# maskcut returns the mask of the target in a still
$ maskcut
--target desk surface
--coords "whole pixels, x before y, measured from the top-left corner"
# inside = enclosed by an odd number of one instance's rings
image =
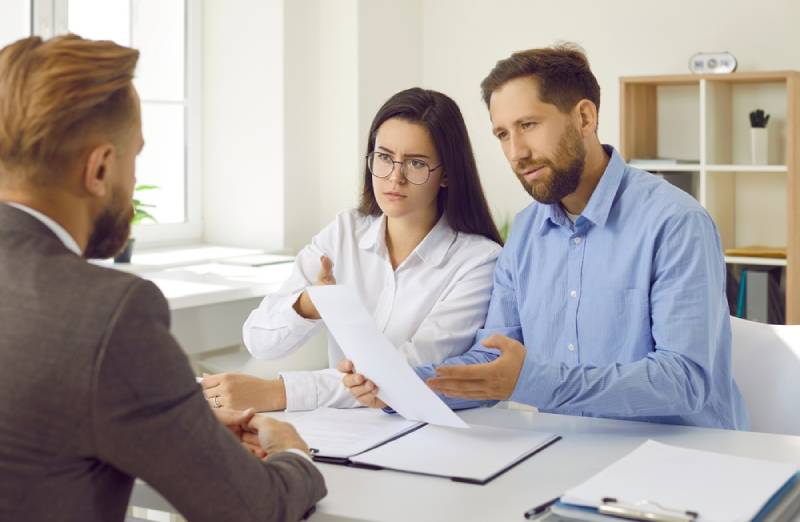
[[[166,297],[171,310],[177,310],[243,300],[251,298],[261,298],[278,290],[283,282],[291,276],[292,262],[258,267],[236,266],[219,263],[206,264],[178,267],[154,271],[143,271],[136,274],[155,283]]]
[[[484,486],[457,483],[442,479],[384,470],[374,471],[327,464],[318,465],[326,479],[329,494],[318,506],[312,521],[348,520],[415,521],[509,521],[524,522],[523,513],[533,506],[560,495],[566,489],[579,483],[626,454],[649,438],[668,444],[722,453],[800,464],[800,437],[589,418],[490,408],[460,412],[463,419],[470,423],[557,433],[564,438]]]
[[[290,275],[293,265],[291,256],[263,254],[260,250],[223,247],[208,245],[196,245],[184,247],[139,252],[134,255],[132,264],[114,264],[109,260],[94,263],[133,273],[156,284],[168,300],[171,311],[239,301],[262,297],[277,290]],[[274,263],[251,267],[250,262],[255,265],[268,262]]]

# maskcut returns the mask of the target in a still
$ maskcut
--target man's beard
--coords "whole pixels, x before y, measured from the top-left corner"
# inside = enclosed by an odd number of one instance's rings
[[[101,212],[95,221],[94,226],[83,256],[88,259],[105,259],[115,256],[124,248],[127,243],[130,233],[133,210],[131,199],[125,197],[122,190],[114,188],[112,194],[111,204]]]
[[[586,149],[578,131],[571,123],[565,131],[559,143],[554,160],[548,158],[537,160],[527,160],[517,163],[515,173],[525,189],[536,201],[545,204],[557,203],[566,196],[576,191],[581,179],[585,164]],[[549,168],[550,172],[546,178],[529,183],[522,174],[535,165],[543,166]]]

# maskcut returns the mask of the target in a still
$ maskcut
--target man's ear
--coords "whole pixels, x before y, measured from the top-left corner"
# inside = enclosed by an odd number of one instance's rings
[[[591,101],[587,99],[583,99],[577,103],[575,108],[581,133],[585,137],[596,134],[598,123],[598,113],[596,105]]]
[[[100,198],[104,197],[109,189],[109,173],[114,154],[114,147],[110,144],[103,144],[93,148],[90,152],[84,165],[83,180],[83,185],[85,189],[90,195]]]

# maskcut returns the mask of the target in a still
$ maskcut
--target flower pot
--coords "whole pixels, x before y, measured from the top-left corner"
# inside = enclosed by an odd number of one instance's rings
[[[753,127],[751,130],[751,161],[753,165],[766,165],[768,162],[768,136],[766,127]]]
[[[114,258],[114,263],[130,263],[131,261],[135,239],[130,237],[124,249],[119,252]]]

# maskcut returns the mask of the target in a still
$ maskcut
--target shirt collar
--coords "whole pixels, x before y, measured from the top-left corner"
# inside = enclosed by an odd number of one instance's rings
[[[77,243],[71,235],[59,224],[54,220],[46,215],[34,209],[18,203],[7,202],[8,205],[25,212],[38,220],[52,231],[64,245],[69,250],[81,257],[81,252]]]
[[[440,264],[454,241],[457,234],[449,225],[446,215],[442,215],[436,224],[416,248],[414,252],[424,261],[436,266]]]
[[[457,233],[450,227],[446,215],[443,214],[431,230],[414,250],[411,255],[416,254],[420,259],[435,266],[441,263],[456,237]],[[370,224],[359,242],[359,248],[366,250],[378,248],[385,250],[386,215],[382,215]]]
[[[575,224],[580,225],[584,219],[602,228],[606,223],[621,183],[625,168],[625,163],[617,151],[611,145],[603,145],[604,150],[609,154],[610,158],[606,168],[587,205]],[[559,203],[546,205],[544,217],[539,227],[539,232],[542,236],[551,225],[562,226],[570,226],[571,222]]]
[[[625,169],[625,164],[622,158],[614,148],[608,145],[603,145],[604,149],[610,156],[608,164],[597,186],[592,194],[588,203],[581,214],[585,218],[600,227],[605,226],[613,204],[619,189]]]
[[[368,250],[384,244],[385,232],[385,215],[382,214],[372,221],[359,241],[359,247],[364,250]]]

